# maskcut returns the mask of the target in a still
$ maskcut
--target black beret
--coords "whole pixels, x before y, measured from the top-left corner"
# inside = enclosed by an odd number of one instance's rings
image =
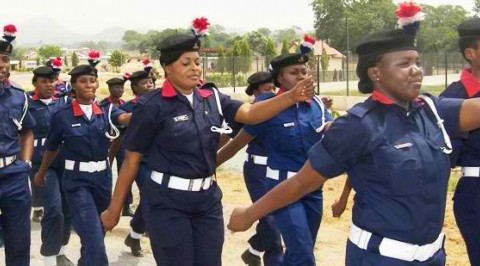
[[[4,54],[9,55],[12,53],[13,48],[12,44],[6,41],[2,40],[0,40],[0,54]]]
[[[273,82],[272,75],[270,72],[260,71],[262,72],[257,72],[248,77],[247,81],[249,85],[246,89],[245,91],[247,95],[253,95],[253,91],[258,87],[256,86],[266,83]]]
[[[160,52],[160,61],[161,65],[169,64],[175,62],[183,53],[193,51],[199,51],[201,44],[200,39],[193,35],[183,34],[175,34],[164,39],[158,44],[157,48]]]
[[[110,86],[119,85],[123,86],[125,82],[126,81],[122,78],[119,78],[115,77],[113,78],[112,78],[106,81],[107,85]]]
[[[150,72],[149,72],[142,70],[141,71],[137,71],[132,73],[128,79],[131,81],[137,81],[148,78],[151,78]]]
[[[415,35],[409,34],[403,30],[399,29],[391,30],[374,33],[366,36],[359,44],[356,49],[356,51],[359,57],[356,70],[359,79],[358,88],[361,93],[371,93],[373,90],[373,84],[368,75],[368,69],[374,66],[378,60],[379,56],[391,52],[409,50],[417,50],[415,43]]]
[[[270,64],[270,70],[272,74],[272,78],[274,82],[275,86],[280,87],[280,85],[277,80],[277,78],[282,68],[293,65],[303,64],[307,63],[309,59],[308,56],[300,53],[289,53],[291,54],[286,54],[278,56],[272,59],[271,63]]]
[[[97,69],[89,65],[79,65],[75,67],[67,74],[71,75],[72,78],[76,76],[87,75],[98,77],[97,70]]]
[[[55,78],[55,71],[51,68],[47,66],[41,66],[33,70],[33,73],[35,77],[53,78]]]
[[[480,18],[475,17],[467,20],[458,25],[457,29],[460,38],[465,38],[480,37]]]

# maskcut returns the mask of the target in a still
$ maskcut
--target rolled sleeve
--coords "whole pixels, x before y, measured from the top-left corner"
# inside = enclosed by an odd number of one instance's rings
[[[230,96],[220,93],[219,92],[220,101],[223,114],[223,115],[225,119],[228,123],[231,123],[235,122],[235,117],[237,112],[241,105],[245,104],[244,103],[240,101],[232,99],[231,98]]]
[[[332,178],[344,173],[356,165],[362,158],[367,151],[368,135],[367,129],[361,122],[359,118],[348,115],[338,119],[333,123],[331,128],[327,131],[323,140],[315,144],[308,152],[308,158],[314,170],[326,178]]]

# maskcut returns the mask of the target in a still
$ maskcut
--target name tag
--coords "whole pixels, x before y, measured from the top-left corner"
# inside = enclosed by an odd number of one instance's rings
[[[81,123],[76,123],[78,124],[72,124],[72,128],[79,127],[81,126]]]
[[[182,115],[175,117],[172,119],[176,122],[182,122],[187,121],[189,120],[188,115]]]
[[[403,143],[405,144],[400,144],[393,146],[397,149],[402,149],[411,147],[414,145],[411,143]]]
[[[289,122],[291,123],[286,123],[282,126],[287,127],[294,127],[295,125],[295,123],[293,122]]]

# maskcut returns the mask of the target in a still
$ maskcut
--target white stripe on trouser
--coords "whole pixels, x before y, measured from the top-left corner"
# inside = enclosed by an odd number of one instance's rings
[[[46,138],[41,138],[39,139],[34,139],[34,147],[40,146],[44,146],[46,141]]]
[[[444,239],[444,234],[440,233],[437,239],[432,243],[419,246],[419,245],[407,243],[384,237],[379,246],[379,254],[383,256],[406,261],[418,261],[422,262],[427,260],[434,256],[436,252],[442,248]],[[352,223],[349,238],[351,242],[361,249],[367,250],[372,233],[358,227]]]
[[[461,168],[462,174],[462,176],[473,177],[480,177],[480,167],[463,167]]]
[[[135,232],[136,231],[131,230],[130,232],[130,236],[134,239],[141,239],[141,238],[143,234]]]
[[[261,165],[267,165],[268,157],[264,156],[255,155],[247,154],[248,160],[250,162],[254,164]]]
[[[57,265],[56,257],[55,255],[53,256],[45,256],[43,257],[44,265],[47,266],[53,266]]]

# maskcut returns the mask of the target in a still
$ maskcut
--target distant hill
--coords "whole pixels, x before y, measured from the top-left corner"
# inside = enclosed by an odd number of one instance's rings
[[[18,26],[18,33],[16,41],[19,46],[32,46],[36,47],[45,44],[53,44],[66,45],[66,46],[77,43],[89,41],[95,41],[93,42],[103,41],[115,43],[121,42],[125,29],[118,27],[113,27],[105,29],[95,34],[88,36],[75,33],[68,29],[68,26],[61,25],[51,19],[43,17],[33,18]]]

